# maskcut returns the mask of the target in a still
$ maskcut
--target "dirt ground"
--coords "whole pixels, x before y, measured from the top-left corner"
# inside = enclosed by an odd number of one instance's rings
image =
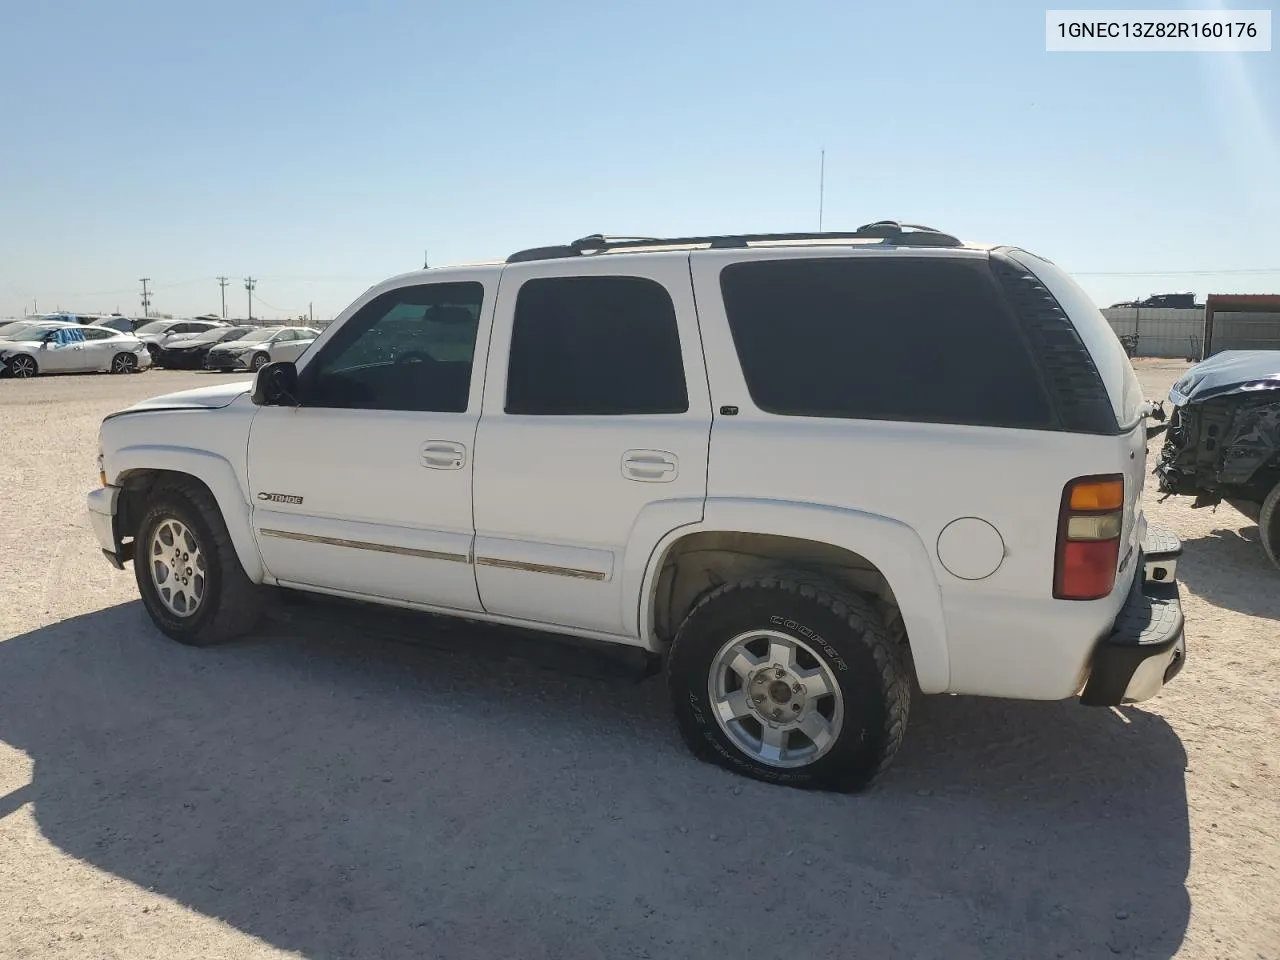
[[[195,651],[164,640],[144,617],[130,574],[113,571],[100,556],[85,519],[84,494],[95,482],[96,431],[102,415],[144,396],[211,382],[211,376],[154,371],[128,378],[97,376],[0,383],[0,958],[72,958],[609,958],[1098,957],[1280,959],[1280,574],[1265,561],[1255,526],[1229,508],[1192,512],[1186,501],[1148,502],[1150,516],[1181,534],[1190,661],[1181,676],[1153,702],[1119,710],[948,697],[919,699],[897,764],[870,793],[852,797],[802,793],[747,781],[692,760],[680,745],[658,680],[640,680],[615,659],[424,618],[284,603],[257,637],[221,648]],[[1148,396],[1163,397],[1184,362],[1138,361]]]

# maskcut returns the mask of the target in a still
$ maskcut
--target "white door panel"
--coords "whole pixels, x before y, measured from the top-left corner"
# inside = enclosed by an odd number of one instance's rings
[[[481,610],[472,561],[472,452],[479,415],[484,353],[496,274],[454,283],[444,273],[436,283],[383,285],[356,302],[299,376],[298,407],[270,406],[257,411],[251,430],[248,474],[253,502],[253,526],[268,574],[282,582],[473,612]],[[448,328],[453,354],[436,364],[442,326]],[[420,362],[403,362],[406,344],[419,353]],[[285,341],[277,346],[305,349],[311,342]]]
[[[109,369],[111,361],[115,354],[126,349],[126,344],[115,337],[99,337],[96,330],[85,330],[86,339],[82,344],[82,360],[80,368],[86,371],[99,371]]]
[[[471,529],[471,470],[435,470],[423,464],[420,446],[427,440],[448,436],[469,450],[475,430],[475,415],[387,411],[275,408],[259,410],[252,428],[249,453],[249,479],[254,499],[254,523],[265,565],[273,576],[287,581],[468,610],[480,610],[470,559]],[[282,502],[272,497],[301,498],[301,503]]]
[[[507,266],[499,293],[490,363],[475,453],[476,575],[483,604],[489,613],[601,632],[634,641],[636,597],[623,595],[621,575],[638,517],[652,504],[683,500],[682,523],[699,520],[705,495],[710,408],[686,256],[656,254],[622,268],[603,259]],[[616,276],[653,280],[665,290],[674,309],[689,409],[678,413],[562,414],[507,413],[509,358],[517,301],[527,280]],[[598,321],[606,332],[611,319],[605,310]],[[548,368],[546,377],[562,375]]]
[[[62,373],[75,371],[80,369],[84,361],[83,344],[79,343],[69,343],[61,344],[50,342],[43,349],[35,352],[40,371],[44,373]]]

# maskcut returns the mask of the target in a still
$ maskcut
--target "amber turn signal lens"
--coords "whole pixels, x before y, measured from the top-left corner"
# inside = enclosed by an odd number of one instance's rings
[[[1124,485],[1122,479],[1107,480],[1078,482],[1072,486],[1070,497],[1070,509],[1074,511],[1112,510],[1123,507]]]

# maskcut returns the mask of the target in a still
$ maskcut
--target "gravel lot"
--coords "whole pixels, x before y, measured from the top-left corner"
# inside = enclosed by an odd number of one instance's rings
[[[96,431],[102,415],[149,395],[211,382],[215,376],[154,371],[132,377],[88,376],[0,382],[0,957],[56,958],[542,958],[1097,957],[1280,958],[1280,574],[1265,561],[1255,526],[1229,508],[1192,512],[1184,501],[1150,502],[1150,516],[1181,534],[1189,666],[1163,695],[1140,707],[1114,711],[941,696],[917,701],[898,763],[871,793],[855,797],[807,794],[750,782],[693,761],[678,743],[660,681],[639,679],[621,660],[500,632],[308,603],[281,604],[259,636],[223,648],[193,651],[164,640],[144,617],[131,577],[105,564],[87,526],[83,495],[96,481]],[[1140,362],[1149,397],[1163,397],[1184,362]]]

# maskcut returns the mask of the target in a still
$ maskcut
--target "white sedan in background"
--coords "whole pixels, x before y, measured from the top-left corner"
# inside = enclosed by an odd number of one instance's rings
[[[279,360],[296,361],[319,335],[321,331],[305,327],[282,326],[261,328],[231,342],[218,345],[209,352],[206,359],[206,368],[225,372],[235,370],[257,371],[268,362]]]
[[[21,329],[0,334],[0,374],[17,378],[28,378],[41,374],[91,372],[132,373],[150,366],[150,356],[144,343],[135,336],[107,328],[56,322],[27,324]]]

